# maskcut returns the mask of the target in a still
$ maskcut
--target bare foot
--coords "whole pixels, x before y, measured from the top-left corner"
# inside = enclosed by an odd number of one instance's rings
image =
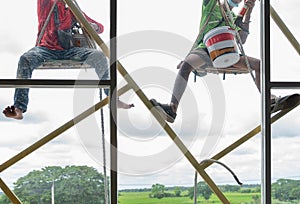
[[[117,107],[123,109],[129,109],[135,106],[133,105],[135,104],[129,104],[125,103],[118,99],[117,102]]]
[[[23,119],[23,111],[13,106],[9,106],[3,110],[3,113],[6,117],[15,119],[19,120]]]

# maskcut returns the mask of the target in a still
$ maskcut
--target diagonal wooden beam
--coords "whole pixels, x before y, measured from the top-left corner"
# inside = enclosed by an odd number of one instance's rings
[[[186,158],[202,177],[222,202],[223,203],[230,203],[212,180],[206,173],[202,167],[201,168],[199,164],[195,158],[181,140],[176,134],[173,130],[166,122],[162,116],[160,114],[153,106],[147,97],[144,93],[135,82],[129,74],[125,69],[119,62],[117,65],[118,66],[118,70],[127,82],[132,88],[140,99],[145,105],[156,119],[158,122],[166,132],[181,151],[184,155]]]
[[[82,113],[74,118],[70,120],[61,126],[33,144],[13,157],[2,164],[0,166],[0,172],[4,171],[6,169],[17,162],[30,154],[41,147],[61,134],[86,118],[97,111],[104,106],[109,103],[109,97],[106,97],[106,98],[99,102]],[[118,96],[123,94],[130,89],[128,85],[123,86],[118,92]]]
[[[6,195],[11,201],[14,204],[22,204],[22,203],[17,197],[9,188],[0,177],[0,187]]]
[[[211,159],[218,160],[220,159],[238,147],[253,137],[261,131],[261,125],[259,125],[242,137],[235,142],[230,145],[221,151],[211,158]],[[297,104],[297,105],[291,108],[284,110],[281,111],[275,115],[271,118],[271,124],[275,122],[284,116],[288,113],[295,108],[300,105],[300,103]],[[201,165],[203,169],[204,169],[211,165],[213,163],[211,162],[206,162],[202,164]]]
[[[285,24],[273,7],[270,4],[270,14],[274,21],[278,26],[289,41],[298,53],[300,56],[300,45],[296,38],[294,36]]]
[[[135,92],[141,100],[168,134],[184,155],[192,165],[206,181],[219,198],[223,203],[230,203],[226,198],[204,171],[199,165],[197,161],[180,139],[176,134],[157,111],[153,107],[149,100],[143,92],[128,73],[119,61],[117,61],[117,66],[118,70],[125,80],[126,80],[128,84]],[[99,36],[94,30],[73,2],[72,0],[63,0],[66,2],[76,18],[82,26],[87,32],[95,41],[100,47],[105,55],[109,58],[109,50],[103,41]]]
[[[74,3],[73,0],[64,0],[65,2],[69,7],[77,20],[85,30],[98,45],[106,56],[110,58],[110,54],[109,49],[107,46],[97,33],[86,19],[85,17],[79,9]]]

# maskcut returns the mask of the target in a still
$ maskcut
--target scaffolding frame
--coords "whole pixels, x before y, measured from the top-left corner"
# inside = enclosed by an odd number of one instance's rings
[[[152,105],[147,97],[131,77],[116,57],[116,40],[112,41],[110,51],[108,48],[86,20],[72,0],[64,0],[72,11],[77,19],[110,60],[111,64],[110,70],[111,76],[111,80],[100,81],[86,80],[36,80],[32,79],[28,80],[0,80],[0,88],[17,87],[21,87],[38,88],[43,87],[48,88],[73,87],[95,87],[108,86],[111,90],[116,89],[116,71],[117,69],[128,83],[118,91],[118,95],[122,95],[129,90],[133,90],[142,101],[187,159],[217,196],[222,203],[230,203],[214,182],[204,170],[212,164],[209,162],[200,164],[172,129]],[[279,119],[299,105],[299,102],[296,106],[286,110],[282,110],[270,119],[270,101],[265,99],[269,98],[271,88],[300,88],[300,82],[270,82],[270,14],[297,51],[299,53],[300,48],[299,44],[284,24],[270,4],[269,0],[261,0],[262,33],[261,37],[262,43],[262,94],[261,98],[262,106],[262,123],[245,135],[211,158],[215,160],[218,160],[260,132],[262,132],[262,162],[263,166],[262,171],[262,203],[271,204],[271,146],[270,125]],[[112,90],[109,95],[111,96],[104,99],[95,105],[69,121],[13,157],[0,165],[0,173],[41,147],[81,121],[101,108],[110,103],[110,124],[111,128],[110,133],[110,142],[113,147],[110,152],[111,156],[111,203],[115,204],[118,203],[118,175],[117,152],[118,148],[117,139],[117,109],[115,103],[110,102],[109,98],[116,102],[116,96],[112,95]],[[111,26],[110,35],[111,39],[116,39],[117,33],[116,27],[117,21],[117,0],[111,0]],[[0,177],[0,187],[10,199],[14,203],[22,203],[17,197],[8,187]]]
[[[281,88],[285,89],[294,88],[300,88],[300,82],[272,82],[270,79],[271,55],[270,44],[270,15],[274,21],[298,53],[300,56],[300,47],[299,43],[287,27],[275,10],[270,4],[270,0],[261,0],[260,4],[261,22],[261,61],[262,59],[261,68],[262,72],[261,79],[261,93],[261,102],[262,112],[261,116],[262,136],[262,142],[261,151],[262,149],[261,162],[262,167],[261,170],[261,177],[262,185],[261,193],[262,197],[261,199],[261,203],[266,204],[272,204],[272,193],[271,189],[272,185],[272,179],[271,175],[272,171],[271,167],[272,163],[271,146],[272,136],[271,138],[270,100],[266,100],[271,97],[271,88]]]

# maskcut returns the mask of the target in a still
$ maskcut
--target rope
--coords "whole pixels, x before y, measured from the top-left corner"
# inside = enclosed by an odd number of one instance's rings
[[[203,33],[206,27],[213,12],[213,11],[215,8],[217,4],[215,4],[213,8],[211,10],[204,24],[200,29],[199,33],[190,51],[191,51],[198,45],[198,41],[200,37],[201,39],[201,36]]]
[[[214,10],[216,8],[217,2],[216,2],[214,6],[211,10],[204,24],[200,29],[199,33],[190,51],[191,51],[198,45],[198,41],[201,37],[203,34],[204,30],[205,30],[207,25]],[[195,171],[194,184],[194,204],[198,203],[197,202],[197,171]],[[194,72],[195,76],[194,81],[196,81],[196,72]]]
[[[197,37],[190,51],[190,52],[198,45],[198,41],[201,37],[202,36],[205,29],[213,12],[216,7],[217,4],[215,4],[213,8],[211,10],[203,26],[201,27]],[[195,171],[194,184],[194,204],[198,203],[197,202],[197,171]],[[194,77],[195,75],[194,81],[196,81],[196,74],[194,71]]]
[[[255,77],[252,72],[251,66],[248,59],[247,55],[246,55],[243,47],[241,38],[238,31],[237,30],[235,26],[235,31],[238,42],[238,46],[242,55],[244,56],[246,65],[249,72],[255,84]],[[230,20],[232,25],[234,24],[234,22],[233,17],[231,12],[227,12],[229,13],[229,19],[226,20]],[[224,1],[225,6],[227,11],[230,11],[230,9],[227,1]]]
[[[239,185],[243,185],[242,184],[239,180],[237,176],[235,174],[228,166],[221,162],[217,160],[211,159],[206,159],[204,160],[203,160],[199,163],[202,164],[203,164],[207,162],[215,163],[219,164],[225,168],[231,173],[235,180]]]
[[[197,204],[197,178],[198,174],[196,170],[195,172],[194,183],[194,204]]]
[[[104,182],[104,186],[105,200],[105,204],[109,204],[108,188],[107,176],[106,169],[106,154],[105,139],[104,122],[104,117],[103,108],[100,109],[101,121],[102,138],[103,160],[103,168]],[[102,99],[102,89],[100,89],[100,102]]]
[[[109,204],[108,185],[106,169],[106,157],[105,138],[104,119],[103,107],[100,111],[101,119],[102,138],[103,158],[103,169],[104,183],[105,203],[105,204]],[[45,22],[39,35],[36,43],[36,47],[39,44],[42,38],[46,28],[50,20],[51,16],[51,15],[53,12],[56,4],[58,0],[55,0],[50,10]],[[83,34],[84,34],[88,41],[90,49],[91,48],[96,48],[95,44],[87,33],[83,28]],[[80,12],[82,12],[82,11],[76,1],[77,0],[74,0],[74,2]],[[100,102],[102,99],[102,89],[100,89]]]
[[[104,118],[104,113],[103,108],[100,109],[101,125],[101,137],[102,141],[103,157],[103,167],[104,185],[104,193],[105,197],[104,198],[105,204],[109,204],[109,200],[108,183],[107,175],[106,162],[106,154],[105,137]],[[96,45],[95,44],[92,40],[91,38],[85,30],[84,27],[81,27],[84,34],[88,41],[89,47],[92,48],[96,49]],[[82,13],[83,13],[78,4],[76,0],[73,0],[78,10]],[[100,87],[99,94],[100,101],[102,101],[102,90]]]
[[[236,175],[228,166],[221,162],[217,160],[211,159],[205,159],[200,162],[200,165],[206,163],[206,162],[215,163],[219,164],[225,168],[231,173],[235,180],[240,186],[244,184],[242,183],[241,183]],[[196,170],[195,172],[195,176],[194,181],[196,185],[194,187],[194,204],[197,204],[197,175],[198,175]]]
[[[217,2],[220,8],[224,20],[227,25],[229,20],[220,2],[220,0],[217,0],[216,4],[214,6],[210,12],[208,17],[204,25],[200,30],[196,40],[193,45],[192,49],[191,50],[195,48],[197,44],[198,40],[201,36],[204,31],[207,25],[211,15],[217,4]],[[242,46],[241,39],[239,34],[235,28],[236,36],[238,36],[239,46],[239,48],[243,56],[245,56],[245,60],[248,70],[252,77],[255,83],[255,78],[252,72],[252,70],[250,66],[250,64]],[[217,163],[221,165],[227,169],[233,176],[236,181],[239,185],[243,185],[242,184],[234,173],[229,167],[222,163],[216,160],[211,159],[207,159],[202,161],[199,163],[212,162]],[[194,204],[197,204],[197,171],[195,171],[194,184]],[[230,10],[228,6],[227,1],[224,1],[226,6],[227,10]],[[229,15],[231,21],[233,22],[233,17],[231,13],[229,12],[230,17]],[[224,76],[225,78],[225,74],[224,72]],[[196,79],[196,75],[195,73],[195,77]]]

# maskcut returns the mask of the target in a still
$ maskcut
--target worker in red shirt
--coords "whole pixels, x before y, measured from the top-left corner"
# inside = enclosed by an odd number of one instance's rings
[[[108,63],[105,55],[99,50],[91,48],[79,47],[75,47],[71,46],[66,48],[63,44],[65,42],[60,42],[58,36],[58,30],[66,30],[71,29],[77,21],[71,11],[62,0],[37,0],[38,30],[38,38],[35,46],[20,57],[18,65],[17,76],[18,79],[31,79],[33,70],[40,66],[40,65],[46,61],[55,60],[70,60],[83,61],[92,67],[94,67],[99,79],[105,80],[109,80],[109,74]],[[6,107],[3,111],[4,115],[7,117],[15,119],[23,119],[23,113],[27,111],[29,88],[15,88],[14,105]],[[102,33],[104,29],[103,25],[95,21],[84,14],[84,15],[98,34]],[[127,104],[118,100],[118,107],[127,109],[133,107],[133,104]],[[104,89],[106,95],[108,95],[108,90]],[[47,22],[48,15],[50,16],[50,20]]]
[[[62,48],[58,41],[57,36],[57,28],[55,22],[55,13],[54,11],[49,22],[45,29],[44,33],[40,41],[39,43],[38,41],[38,46],[47,47],[48,49],[55,50],[62,50],[65,48]],[[54,9],[57,9],[58,15],[59,25],[59,29],[64,30],[70,29],[76,21],[76,20],[70,9],[66,8],[66,7],[65,3],[61,0],[56,3],[57,7]],[[46,20],[48,15],[51,10],[52,7],[55,2],[55,0],[38,0],[38,7],[37,11],[38,17],[38,36],[39,36],[41,32]],[[89,17],[84,13],[85,18],[89,21],[98,34],[101,34],[104,30],[104,26],[100,23],[97,22]]]

